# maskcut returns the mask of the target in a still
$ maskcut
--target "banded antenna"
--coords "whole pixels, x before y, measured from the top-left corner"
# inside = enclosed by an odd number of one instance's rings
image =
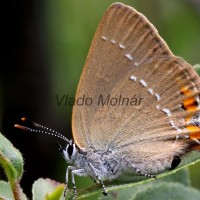
[[[17,128],[31,132],[40,133],[49,135],[60,138],[61,139],[69,143],[71,142],[65,137],[65,136],[58,132],[54,130],[44,126],[32,121],[33,120],[30,120],[24,117],[23,118],[22,116],[21,121],[30,123],[34,127],[36,128],[32,128],[17,124],[14,125],[15,128]],[[40,129],[37,129],[38,128]]]

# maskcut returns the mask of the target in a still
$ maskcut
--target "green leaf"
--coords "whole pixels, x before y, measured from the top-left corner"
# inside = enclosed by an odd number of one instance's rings
[[[191,185],[190,178],[189,169],[187,168],[183,168],[185,169],[180,170],[173,174],[168,175],[160,179],[158,179],[158,183],[159,181],[172,182],[177,182],[182,184],[186,186],[190,186]]]
[[[140,186],[134,188],[130,188],[113,192],[107,197],[102,196],[97,199],[101,200],[99,199],[104,200],[104,199],[109,200],[113,200],[111,199],[118,200],[124,199],[139,200],[146,200],[155,199],[153,200],[161,199],[165,199],[186,200],[190,199],[195,200],[200,198],[200,192],[190,187],[183,186],[183,185],[179,183],[175,183],[161,182],[159,183],[155,183],[147,184],[144,186],[140,185]]]
[[[57,182],[50,179],[45,179],[41,178],[34,182],[32,189],[33,199],[34,200],[59,200],[63,197],[64,200],[63,194],[63,190],[64,192],[65,185]]]
[[[11,142],[0,133],[0,163],[3,167],[5,171],[8,178],[12,182],[13,180],[18,181],[21,179],[23,172],[23,159],[21,153],[13,146]]]
[[[4,181],[0,181],[0,200],[1,198],[4,199],[9,200],[13,200],[14,198],[11,187],[9,183]]]
[[[2,166],[10,183],[11,188],[14,195],[14,199],[19,200],[26,199],[25,195],[23,193],[21,188],[20,187],[19,182],[21,179],[23,172],[23,159],[21,153],[13,146],[11,142],[0,133],[0,163]]]
[[[200,198],[200,193],[198,190],[194,190],[193,188],[183,185],[185,184],[174,182],[169,181],[171,182],[164,181],[164,179],[158,179],[156,180],[151,182],[147,182],[137,183],[131,186],[129,185],[131,184],[126,184],[122,187],[119,186],[107,187],[109,191],[109,195],[108,197],[102,196],[104,195],[100,192],[96,192],[84,191],[85,195],[82,194],[78,195],[78,196],[77,200],[87,199],[88,200],[96,199],[103,200],[112,200],[112,199],[116,200],[129,199],[133,200],[148,199],[177,199],[175,200],[181,199],[186,200],[184,199],[189,199],[188,196],[192,197],[192,199],[196,199]],[[185,190],[187,194],[184,193]]]
[[[155,199],[153,200],[160,199],[166,199],[185,200],[191,199],[194,200],[199,200],[200,198],[200,192],[197,190],[190,187],[187,187],[182,185],[178,183],[171,183],[161,182],[161,183],[153,185],[141,192],[139,192],[134,196],[133,200],[144,200]]]
[[[143,200],[156,199],[154,200],[161,199],[165,199],[186,200],[190,199],[195,200],[200,198],[200,192],[197,190],[179,183],[167,182],[163,181],[159,182],[155,181],[154,182],[146,183],[147,184],[138,185],[134,187],[126,188],[121,189],[121,188],[109,192],[109,196],[106,197],[101,194],[93,194],[82,196],[79,195],[77,199],[85,199],[90,200],[94,199],[105,200],[120,200],[124,199],[139,200]]]

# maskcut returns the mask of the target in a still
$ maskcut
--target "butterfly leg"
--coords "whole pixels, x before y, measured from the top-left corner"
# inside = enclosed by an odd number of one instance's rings
[[[97,184],[98,184],[97,180],[95,179],[92,180]]]
[[[73,170],[77,169],[73,166],[68,166],[66,172],[66,178],[65,183],[66,181],[66,186],[64,192],[64,196],[65,198],[66,194],[68,187],[68,182],[69,170]]]
[[[103,193],[105,196],[108,195],[107,189],[106,188],[104,184],[99,177],[97,177],[103,189]]]
[[[75,169],[71,171],[72,177],[72,185],[73,183],[74,194],[73,198],[74,200],[77,194],[76,189],[76,187],[74,175],[81,176],[86,176],[87,174],[85,170],[83,169]]]
[[[99,176],[98,176],[96,171],[94,167],[90,164],[89,165],[89,166],[93,172],[93,173],[95,176],[97,180],[98,180],[102,187],[103,191],[103,193],[105,196],[108,195],[107,189],[106,188],[103,182]],[[98,182],[94,179],[94,180],[96,183]]]
[[[87,175],[86,171],[83,169],[77,169],[73,166],[68,166],[66,172],[66,187],[64,191],[64,196],[66,196],[66,194],[68,187],[68,182],[69,170],[71,170],[72,178],[72,182],[74,191],[74,195],[73,199],[75,198],[77,193],[76,191],[76,187],[74,175],[83,176]]]

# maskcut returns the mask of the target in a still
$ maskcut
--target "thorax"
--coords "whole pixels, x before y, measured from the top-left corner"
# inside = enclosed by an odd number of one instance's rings
[[[78,153],[75,161],[74,164],[77,168],[85,169],[85,170],[90,177],[95,178],[95,174],[98,175],[99,178],[104,179],[113,179],[120,175],[122,173],[122,169],[125,169],[126,167],[121,165],[125,165],[125,164],[122,160],[121,156],[116,153],[117,152],[111,151],[104,151],[106,152],[101,151],[97,151],[92,149],[92,150],[82,153]]]

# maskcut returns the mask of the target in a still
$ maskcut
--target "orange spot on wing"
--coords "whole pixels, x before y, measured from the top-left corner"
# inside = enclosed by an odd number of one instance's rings
[[[186,122],[190,121],[192,117],[191,114],[189,117],[188,115],[185,119]]]
[[[187,87],[183,87],[182,86],[181,91],[183,94],[188,96],[188,95],[192,94],[192,91],[186,88]]]
[[[183,107],[185,110],[192,111],[196,111],[198,109],[197,106],[196,100],[195,97],[189,97],[183,101]],[[193,125],[188,125],[187,127],[186,125],[186,129],[190,132],[190,139],[199,140],[200,140],[200,127]],[[181,89],[181,93],[184,95],[189,96],[193,94],[193,91],[190,90],[185,87],[182,87]],[[190,114],[190,115],[185,118],[186,123],[187,122],[190,121],[193,116],[193,115]],[[200,145],[195,146],[193,147],[197,149],[200,150]]]
[[[195,97],[189,97],[183,101],[183,106],[185,110],[194,111],[198,108],[197,107],[196,103],[197,105]],[[193,93],[192,92],[188,90],[187,89],[184,93],[183,91],[183,94],[188,93],[185,95],[189,94]]]
[[[190,139],[200,139],[200,129],[198,126],[190,125],[189,125],[185,127],[187,128],[187,129],[190,133]]]
[[[193,132],[195,133],[191,133],[190,136],[191,139],[200,139],[200,132]]]
[[[196,105],[190,105],[186,107],[186,110],[193,111],[197,110],[197,109]]]
[[[190,125],[186,126],[186,127],[188,131],[193,132],[200,131],[200,128],[197,126],[193,125]]]
[[[184,106],[186,107],[192,105],[196,104],[194,103],[196,102],[194,97],[192,97],[185,99],[183,102]]]
[[[197,108],[197,103],[195,97],[188,97],[188,98],[184,100],[182,105],[185,110],[191,111],[195,111],[199,108]],[[193,92],[185,87],[182,87],[181,90],[182,94],[188,96],[192,95]],[[185,118],[186,122],[190,121],[193,115],[190,115]]]
[[[192,150],[200,151],[200,145],[196,145],[192,147]]]

